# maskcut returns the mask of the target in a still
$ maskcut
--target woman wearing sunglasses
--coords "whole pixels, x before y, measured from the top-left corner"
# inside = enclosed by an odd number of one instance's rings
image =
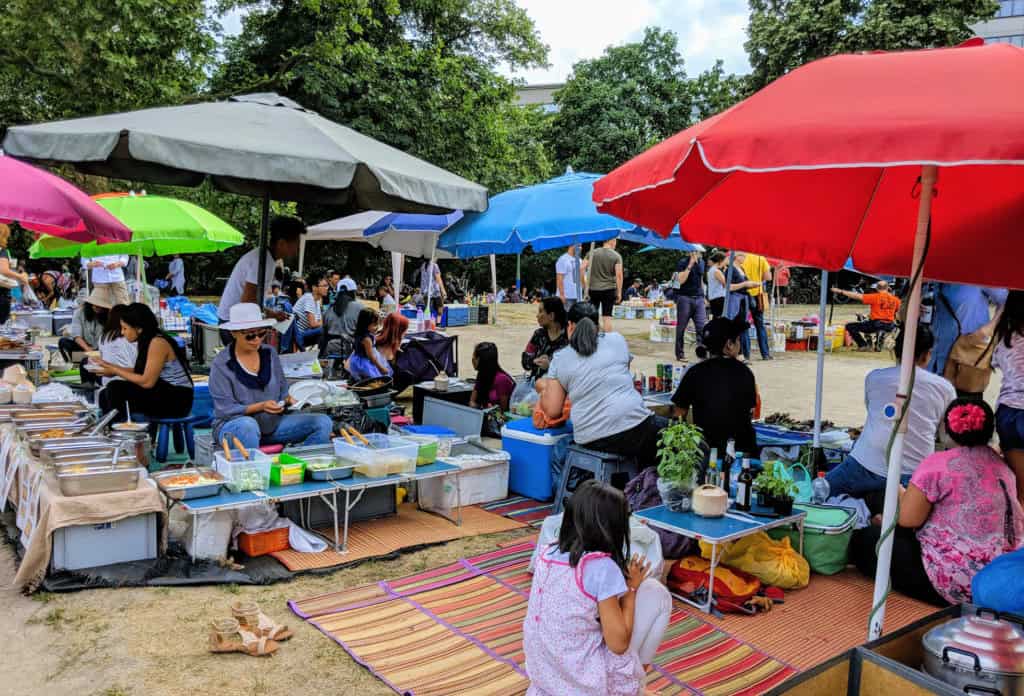
[[[262,343],[274,320],[263,318],[259,306],[251,303],[239,303],[230,308],[230,320],[219,328],[232,334],[233,342],[216,357],[211,365],[209,388],[214,406],[213,434],[215,444],[235,436],[248,450],[263,444],[328,444],[333,422],[327,415],[317,414],[286,413],[286,409],[295,401],[288,395],[288,384],[277,352]]]

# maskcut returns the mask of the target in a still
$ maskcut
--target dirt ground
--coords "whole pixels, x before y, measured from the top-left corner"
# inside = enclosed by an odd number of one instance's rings
[[[33,696],[72,694],[91,696],[215,694],[222,696],[257,696],[298,692],[370,696],[393,693],[331,641],[290,614],[286,601],[422,571],[492,548],[525,532],[511,532],[457,541],[402,556],[398,560],[371,562],[323,576],[304,576],[290,582],[266,587],[221,586],[193,588],[95,590],[62,595],[40,593],[28,598],[9,587],[14,575],[13,553],[8,545],[0,544],[0,645],[4,645],[4,658],[0,662],[0,693]],[[290,625],[296,634],[273,659],[255,659],[239,655],[211,655],[205,651],[208,621],[229,614],[228,603],[239,598],[254,599],[273,617]],[[784,411],[804,420],[813,416],[815,362],[812,353],[785,353],[768,363],[754,357],[752,364],[767,412]],[[863,419],[863,379],[868,370],[893,363],[887,355],[840,352],[826,356],[824,417],[842,425],[860,425]],[[497,342],[504,367],[514,374],[519,373],[519,355],[534,327],[534,306],[501,306],[498,325],[452,329],[459,337],[462,376],[471,376],[471,351],[478,340]],[[615,321],[615,328],[628,337],[638,370],[651,372],[655,363],[672,361],[672,344],[647,341],[649,321]],[[814,307],[784,307],[782,317],[797,318],[813,313]],[[838,307],[835,322],[852,320],[852,308]]]

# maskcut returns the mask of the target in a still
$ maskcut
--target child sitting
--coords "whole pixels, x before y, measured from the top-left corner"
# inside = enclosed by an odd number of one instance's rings
[[[374,310],[365,307],[358,315],[354,335],[354,348],[348,363],[348,370],[353,380],[362,380],[392,375],[392,368],[376,348],[376,335],[380,325],[379,314]]]
[[[636,696],[643,693],[645,666],[651,662],[668,625],[672,601],[666,588],[648,575],[651,567],[637,555],[629,559],[629,510],[623,492],[592,479],[582,484],[568,501],[557,543],[542,552],[537,562],[524,627],[524,647],[527,673],[531,681],[527,696],[585,695]]]

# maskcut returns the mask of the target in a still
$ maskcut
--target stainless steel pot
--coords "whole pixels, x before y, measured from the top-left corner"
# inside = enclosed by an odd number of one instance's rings
[[[121,445],[123,452],[134,455],[140,466],[148,470],[150,465],[152,448],[150,436],[147,430],[136,431],[126,430],[112,430],[108,434],[109,439],[116,445]]]
[[[970,694],[990,694],[998,696],[1024,696],[1024,628],[1019,619],[1009,620],[993,611],[978,609],[976,614],[955,619],[930,630],[922,640],[924,651],[924,670],[934,677]]]

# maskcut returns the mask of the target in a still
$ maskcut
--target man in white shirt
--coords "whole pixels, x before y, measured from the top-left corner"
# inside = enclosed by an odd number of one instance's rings
[[[240,303],[253,303],[263,306],[258,300],[259,249],[252,249],[241,257],[234,267],[225,286],[218,308],[218,318],[222,324],[229,320],[231,307]],[[306,230],[304,223],[296,217],[278,216],[271,221],[269,246],[266,256],[265,294],[269,296],[275,265],[278,261],[298,255],[300,237]],[[286,319],[287,315],[279,311],[268,311],[269,315],[280,321]],[[231,341],[230,333],[222,331],[222,340],[227,334],[225,345]]]
[[[858,499],[885,489],[888,466],[886,452],[893,427],[899,418],[895,405],[901,367],[895,366],[871,371],[865,379],[865,397],[867,416],[863,429],[851,452],[840,465],[827,474],[831,497],[846,494]],[[905,485],[922,460],[934,452],[936,439],[945,410],[956,397],[955,387],[943,377],[929,372],[925,369],[931,359],[934,337],[928,326],[919,326],[915,349],[915,379],[908,418],[901,469],[901,482]],[[903,344],[903,333],[897,338],[896,353],[900,355]]]
[[[443,305],[448,295],[437,263],[425,258],[419,270],[420,284],[420,290],[428,307],[428,311],[439,317],[441,316]]]
[[[183,295],[185,290],[185,274],[183,261],[180,255],[175,254],[168,267],[168,274],[166,278],[169,281],[172,295]]]
[[[570,246],[564,254],[556,261],[556,285],[558,297],[562,299],[567,312],[580,298],[577,283],[580,272],[580,264],[575,255],[575,246]]]
[[[109,255],[82,259],[82,266],[90,271],[94,291],[98,297],[103,297],[109,302],[110,306],[131,304],[131,300],[127,288],[124,271],[129,259],[128,255]]]

